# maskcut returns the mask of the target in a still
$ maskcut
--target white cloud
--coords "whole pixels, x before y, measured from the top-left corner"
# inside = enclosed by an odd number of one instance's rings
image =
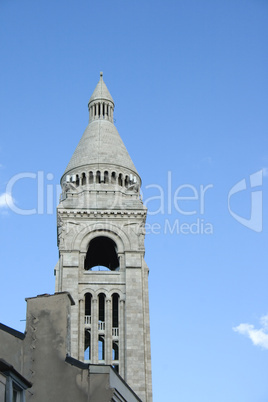
[[[245,323],[243,323],[233,328],[234,331],[246,336],[250,338],[254,345],[259,346],[265,349],[268,349],[268,315],[266,315],[261,317],[260,321],[261,325],[261,329],[255,329],[254,325]]]
[[[9,206],[14,204],[14,200],[11,195],[12,194],[6,193],[4,193],[0,195],[0,209],[10,208],[9,207]]]

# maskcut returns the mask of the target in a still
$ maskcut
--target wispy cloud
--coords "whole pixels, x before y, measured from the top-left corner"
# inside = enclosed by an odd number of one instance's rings
[[[14,204],[14,200],[11,194],[8,193],[4,193],[0,195],[0,210],[9,208],[9,206]]]
[[[242,323],[236,327],[233,328],[234,331],[246,336],[251,339],[254,345],[259,346],[265,349],[268,349],[268,315],[264,315],[260,319],[261,328],[257,329],[251,324],[246,323]]]

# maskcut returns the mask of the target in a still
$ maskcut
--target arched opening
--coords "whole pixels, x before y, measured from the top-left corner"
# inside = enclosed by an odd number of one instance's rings
[[[129,185],[129,178],[127,175],[125,178],[125,187],[128,187]]]
[[[90,293],[86,293],[85,296],[85,325],[91,325],[91,307],[92,295]]]
[[[120,173],[118,177],[118,184],[119,186],[123,186],[123,175]]]
[[[77,173],[76,178],[76,187],[78,187],[80,182],[79,176]]]
[[[100,293],[98,297],[98,330],[100,331],[104,331],[105,329],[105,295],[106,294]]]
[[[108,171],[105,171],[104,174],[104,183],[108,183],[108,178],[109,176]]]
[[[119,335],[118,331],[119,323],[119,295],[116,293],[115,292],[112,296],[112,334],[113,336],[117,336]]]
[[[96,174],[96,183],[101,183],[101,175],[100,171],[97,171]]]
[[[119,260],[117,252],[117,247],[115,243],[112,239],[103,236],[99,236],[91,240],[89,244],[88,250],[86,256],[84,269],[87,270],[101,271],[104,270],[113,270],[111,271],[119,270]]]
[[[112,172],[111,177],[111,183],[116,183],[116,173],[114,172]]]
[[[93,173],[91,170],[89,173],[89,184],[93,184]]]
[[[86,184],[86,174],[84,173],[82,173],[82,179],[81,184],[84,185]]]

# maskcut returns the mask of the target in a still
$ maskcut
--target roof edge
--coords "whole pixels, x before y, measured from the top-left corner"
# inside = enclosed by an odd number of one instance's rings
[[[23,333],[14,329],[10,327],[5,325],[5,324],[0,323],[0,330],[1,330],[8,333],[13,336],[22,340],[25,338],[25,333]]]

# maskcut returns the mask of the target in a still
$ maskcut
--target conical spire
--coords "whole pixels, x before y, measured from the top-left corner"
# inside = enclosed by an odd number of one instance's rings
[[[100,79],[90,99],[88,104],[89,116],[89,121],[100,119],[104,119],[113,122],[114,101],[108,89],[103,80],[103,74],[104,73],[100,72]]]
[[[73,174],[75,170],[85,168],[86,166],[96,170],[100,165],[105,166],[109,169],[114,169],[118,170],[118,175],[121,171],[121,168],[129,170],[129,174],[138,175],[137,171],[125,146],[116,128],[113,123],[113,117],[114,101],[108,89],[103,80],[103,73],[101,72],[99,81],[92,95],[88,104],[89,110],[89,123],[70,161],[65,171],[63,176]]]
[[[89,101],[88,105],[90,105],[90,103],[94,101],[107,100],[113,103],[114,104],[113,98],[112,97],[104,81],[103,80],[103,72],[100,72],[100,79]]]

